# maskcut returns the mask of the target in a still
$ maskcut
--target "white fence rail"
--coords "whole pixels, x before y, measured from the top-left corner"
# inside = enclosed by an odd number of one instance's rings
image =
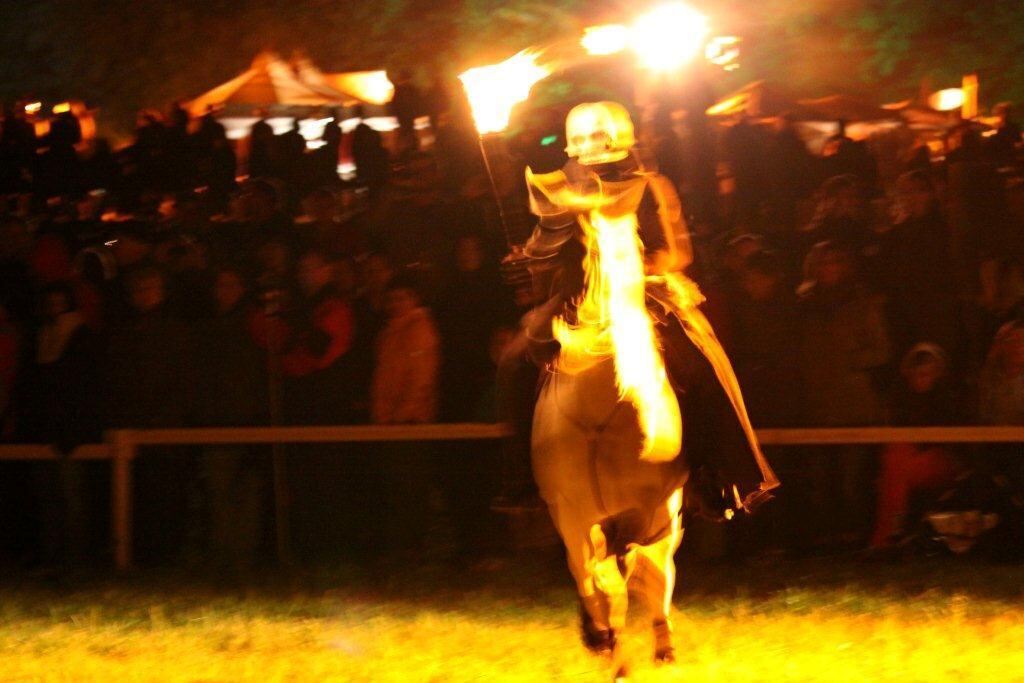
[[[112,430],[106,434],[106,443],[81,445],[70,454],[71,459],[112,461],[111,529],[115,564],[120,571],[130,569],[132,561],[132,463],[141,446],[172,445],[324,443],[485,440],[501,439],[511,433],[506,425],[461,423],[457,424],[281,427],[192,428],[170,429]],[[756,431],[761,442],[765,446],[784,446],[913,443],[980,444],[985,443],[1024,443],[1024,427],[865,427],[858,428],[766,429]],[[62,457],[52,446],[36,444],[0,444],[0,461],[36,461],[55,460]]]

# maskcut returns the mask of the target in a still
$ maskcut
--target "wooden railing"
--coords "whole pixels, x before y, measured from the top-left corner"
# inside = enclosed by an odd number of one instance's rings
[[[485,440],[501,439],[511,433],[506,425],[462,423],[420,425],[202,428],[117,430],[108,431],[105,444],[88,444],[80,446],[67,456],[75,460],[112,460],[111,530],[115,565],[120,570],[130,569],[132,561],[132,464],[141,446],[166,445],[257,444]],[[756,431],[763,446],[777,446],[912,443],[978,444],[983,443],[1024,443],[1024,427],[867,427],[861,428],[767,429]],[[29,444],[0,444],[0,461],[34,461],[55,460],[63,457],[49,445]]]

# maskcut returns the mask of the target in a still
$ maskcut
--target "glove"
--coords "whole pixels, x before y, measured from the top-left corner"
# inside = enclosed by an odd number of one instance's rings
[[[502,260],[500,266],[500,270],[504,283],[511,288],[530,287],[531,283],[531,275],[528,267],[531,260],[525,253],[521,245],[514,245],[511,250]]]

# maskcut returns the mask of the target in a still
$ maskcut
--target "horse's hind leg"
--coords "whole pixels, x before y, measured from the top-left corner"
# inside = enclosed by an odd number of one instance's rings
[[[670,613],[675,581],[675,567],[673,558],[681,540],[682,532],[678,507],[673,511],[673,499],[666,504],[671,517],[669,532],[658,541],[650,545],[637,547],[635,564],[630,579],[635,585],[652,618],[654,637],[654,661],[669,663],[675,660]]]

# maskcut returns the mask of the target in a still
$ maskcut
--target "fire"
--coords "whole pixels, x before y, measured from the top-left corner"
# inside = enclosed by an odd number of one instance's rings
[[[938,111],[950,111],[961,108],[966,100],[963,88],[948,88],[937,92],[930,96],[928,102],[931,107]]]
[[[626,49],[629,45],[631,40],[630,29],[622,25],[599,25],[585,28],[583,37],[580,42],[588,54],[595,56],[609,55],[618,53]]]
[[[632,28],[632,36],[633,46],[642,63],[648,68],[655,70],[672,70],[683,66],[700,53],[709,34],[708,18],[686,4],[672,3],[657,7],[636,20]]]
[[[502,132],[508,125],[512,109],[517,104],[526,100],[533,85],[550,74],[552,69],[538,63],[539,53],[525,50],[500,63],[471,69],[463,73],[460,77],[468,97],[477,129],[479,134]]]
[[[705,59],[709,62],[716,65],[724,67],[728,70],[730,66],[738,66],[737,61],[740,54],[739,46],[741,39],[735,36],[719,36],[710,40],[705,47]]]
[[[590,212],[589,220],[581,218],[587,249],[585,262],[586,289],[578,304],[575,324],[560,317],[554,321],[554,335],[562,346],[557,365],[560,372],[578,372],[609,356],[614,357],[619,396],[635,405],[644,437],[642,458],[652,461],[666,461],[676,457],[681,447],[681,418],[678,403],[670,386],[646,303],[645,275],[642,244],[637,233],[637,217],[633,213],[617,217],[606,216],[598,207]]]

